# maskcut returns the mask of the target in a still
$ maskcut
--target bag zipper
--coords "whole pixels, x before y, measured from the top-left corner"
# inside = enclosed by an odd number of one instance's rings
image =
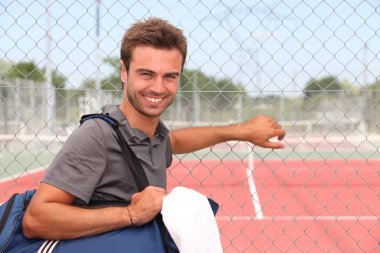
[[[1,234],[5,226],[8,219],[8,217],[14,202],[17,195],[17,193],[15,194],[13,194],[9,200],[6,207],[0,222],[0,234]]]

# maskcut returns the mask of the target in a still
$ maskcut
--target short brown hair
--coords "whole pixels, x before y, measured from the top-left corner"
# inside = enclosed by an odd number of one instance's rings
[[[187,51],[187,43],[186,39],[181,30],[168,23],[167,21],[157,18],[150,18],[144,21],[140,21],[131,26],[125,33],[121,43],[121,58],[127,71],[129,70],[132,54],[134,48],[140,45],[149,46],[160,49],[177,49],[180,51],[183,58],[182,69],[185,62]]]

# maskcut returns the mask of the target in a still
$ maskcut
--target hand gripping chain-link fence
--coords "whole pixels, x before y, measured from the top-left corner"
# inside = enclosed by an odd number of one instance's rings
[[[162,117],[169,128],[188,126],[236,123],[259,114],[267,114],[275,117],[287,131],[284,150],[267,150],[242,142],[229,142],[186,155],[176,156],[168,172],[168,188],[183,185],[197,190],[219,202],[220,210],[216,218],[225,252],[379,252],[380,230],[380,157],[379,153],[380,135],[380,80],[380,6],[377,0],[290,1],[286,0],[260,1],[233,0],[185,1],[132,1],[109,0],[105,1],[51,1],[47,0],[23,1],[0,1],[0,202],[4,201],[14,192],[36,187],[43,173],[71,132],[77,127],[80,114],[99,111],[102,104],[118,103],[121,98],[119,75],[119,43],[126,28],[137,20],[153,16],[164,18],[183,30],[188,39],[189,51],[176,100]]]

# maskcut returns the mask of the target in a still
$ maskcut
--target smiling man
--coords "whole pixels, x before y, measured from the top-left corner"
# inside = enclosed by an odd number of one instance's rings
[[[121,78],[124,85],[124,98],[120,108],[125,115],[130,115],[130,124],[141,130],[148,128],[154,128],[147,131],[148,136],[152,136],[154,132],[160,116],[169,105],[171,105],[175,98],[179,82],[180,75],[182,68],[182,55],[178,49],[159,49],[146,46],[138,46],[133,51],[130,64],[128,64],[129,69],[127,70],[123,61],[121,61],[122,68],[121,73]]]
[[[169,131],[160,120],[160,116],[174,100],[187,53],[187,43],[182,31],[162,19],[152,18],[137,23],[129,28],[123,38],[121,46],[121,80],[123,84],[123,98],[120,105],[108,105],[103,107],[102,111],[117,119],[123,136],[140,161],[151,185],[143,191],[138,193],[127,163],[123,158],[115,131],[105,121],[98,119],[85,121],[68,139],[50,166],[26,212],[23,222],[23,230],[26,237],[31,238],[58,239],[68,239],[97,234],[133,225],[138,226],[151,221],[162,209],[162,200],[166,193],[166,170],[172,162],[172,154],[192,152],[222,142],[232,140],[248,141],[265,148],[284,148],[280,140],[285,136],[285,132],[277,122],[268,116],[261,115],[238,124],[215,127],[195,127]],[[131,201],[129,207],[108,207],[93,209],[82,208],[77,204],[86,205],[92,200]],[[277,142],[268,141],[273,137],[279,137]]]

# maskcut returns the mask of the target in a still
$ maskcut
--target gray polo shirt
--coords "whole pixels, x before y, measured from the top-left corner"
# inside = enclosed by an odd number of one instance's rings
[[[121,148],[118,143],[116,133],[110,125],[101,119],[92,119],[86,121],[70,135],[66,142],[49,167],[42,182],[52,185],[65,191],[77,197],[79,202],[83,201],[87,203],[91,200],[125,200],[129,201],[132,194],[138,191],[127,163],[124,159],[121,153]],[[116,105],[102,107],[102,111],[119,121],[122,134],[139,159],[151,185],[166,188],[166,168],[169,167],[172,161],[172,153],[168,134],[168,130],[160,120],[156,130],[156,134],[151,138],[147,136],[141,131],[135,128],[131,128],[125,116]]]

